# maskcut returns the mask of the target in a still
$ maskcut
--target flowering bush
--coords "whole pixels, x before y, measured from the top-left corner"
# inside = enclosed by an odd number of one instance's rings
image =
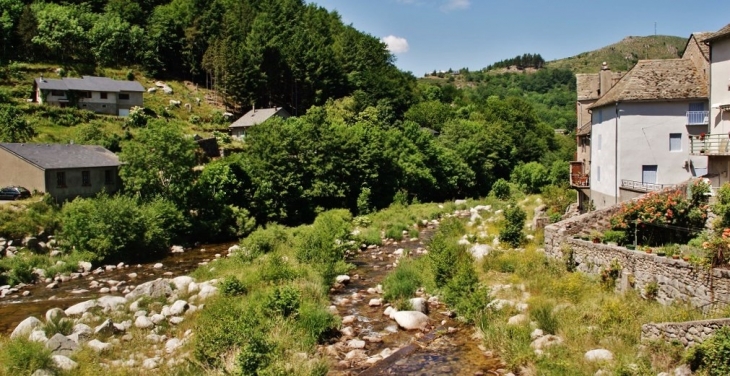
[[[619,213],[611,218],[611,224],[614,229],[625,230],[630,238],[636,230],[637,239],[644,244],[657,245],[675,242],[685,242],[703,229],[709,207],[705,193],[709,191],[709,186],[701,180],[697,180],[690,185],[690,198],[686,197],[680,190],[659,193],[652,192],[636,200],[624,203]]]
[[[724,228],[720,235],[713,233],[709,234],[706,239],[702,244],[702,248],[706,251],[706,263],[711,266],[718,266],[726,263],[725,253],[730,249],[730,228]]]

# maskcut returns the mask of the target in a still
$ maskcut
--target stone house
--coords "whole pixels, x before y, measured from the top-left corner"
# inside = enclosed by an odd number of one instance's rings
[[[707,134],[692,139],[690,153],[694,156],[708,156],[708,177],[714,189],[730,181],[728,177],[730,167],[730,23],[716,32],[708,35],[701,41],[709,51],[709,100],[710,106],[708,123],[703,131]]]
[[[144,88],[139,82],[135,81],[114,80],[106,77],[84,76],[77,78],[47,79],[42,76],[34,80],[34,96],[33,101],[38,103],[62,107],[72,106],[98,113],[121,116],[127,116],[131,108],[135,106],[143,107]]]
[[[291,116],[286,110],[281,107],[276,107],[272,108],[258,109],[254,108],[245,114],[228,127],[232,137],[240,139],[244,138],[248,129],[258,124],[261,124],[275,116],[285,119]]]
[[[591,130],[591,115],[589,109],[598,99],[619,81],[626,72],[612,72],[604,62],[599,73],[585,74],[576,74],[577,99],[576,104],[576,115],[577,119],[576,130],[576,139],[577,149],[573,161],[571,161],[570,186],[578,192],[578,205],[580,210],[584,211],[590,198],[590,182],[591,148],[590,144]]]
[[[93,196],[102,191],[112,193],[120,190],[121,184],[118,174],[120,163],[119,158],[112,152],[100,146],[67,144],[44,144],[0,143],[0,186],[22,186],[32,191],[48,193],[59,202],[70,200],[77,197],[88,197]]]
[[[660,189],[683,182],[691,177],[704,175],[707,170],[706,158],[701,156],[689,157],[690,135],[699,135],[706,129],[707,115],[708,87],[705,77],[691,58],[658,60],[641,60],[607,92],[591,106],[591,141],[590,198],[596,208],[601,208],[642,195],[646,192]]]

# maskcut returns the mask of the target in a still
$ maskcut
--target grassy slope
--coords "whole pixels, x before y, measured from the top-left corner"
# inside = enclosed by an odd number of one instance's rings
[[[547,62],[548,67],[569,69],[576,73],[597,73],[600,69],[602,62],[607,62],[612,71],[628,71],[639,59],[667,59],[680,57],[684,50],[687,38],[672,36],[653,36],[639,37],[629,36],[618,42],[596,50],[582,53],[575,56]]]
[[[185,126],[187,133],[208,136],[215,130],[227,131],[226,125],[212,125],[211,121],[216,112],[222,113],[226,110],[222,107],[207,103],[205,99],[210,91],[202,87],[186,86],[185,82],[176,81],[164,81],[174,90],[173,94],[168,95],[159,90],[157,92],[144,94],[144,106],[151,109],[160,115],[166,108],[172,119],[181,120]],[[4,80],[0,78],[0,91],[4,91],[10,94],[16,104],[22,108],[37,105],[24,103],[32,91],[33,79],[39,77],[42,73],[45,78],[59,78],[55,65],[41,64],[30,64],[20,63],[15,65],[16,69]],[[35,126],[37,135],[33,142],[58,143],[66,143],[78,137],[78,130],[76,126],[63,126],[45,116],[27,114],[26,119]],[[124,123],[122,119],[113,116],[99,115],[93,121],[100,124],[105,133],[111,133],[122,134]],[[101,68],[91,73],[70,70],[67,76],[76,77],[89,74],[109,77],[115,79],[125,79],[128,69]],[[136,80],[146,88],[154,87],[155,80],[145,76],[137,70],[133,70]],[[169,100],[178,100],[182,102],[183,106],[177,107],[169,106]],[[201,119],[197,124],[189,121],[194,115]],[[184,107],[185,103],[190,103],[192,107],[190,113]],[[196,105],[196,98],[201,98],[200,105]]]

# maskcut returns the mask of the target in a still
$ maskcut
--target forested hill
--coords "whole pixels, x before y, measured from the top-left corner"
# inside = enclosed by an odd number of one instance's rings
[[[9,61],[48,62],[63,65],[69,71],[90,74],[98,67],[139,66],[149,76],[207,83],[225,95],[231,104],[243,107],[284,106],[294,114],[301,114],[312,105],[321,105],[329,98],[356,94],[363,107],[386,100],[396,109],[404,110],[410,102],[409,93],[416,80],[410,75],[399,71],[392,63],[392,56],[380,40],[343,24],[338,14],[302,0],[133,0],[49,1],[3,0],[0,4],[0,67]]]
[[[572,57],[550,61],[546,64],[548,67],[569,69],[575,73],[595,73],[599,71],[603,62],[607,62],[610,68],[615,71],[626,71],[635,65],[638,60],[645,59],[667,59],[680,57],[684,50],[687,41],[687,37],[665,36],[647,36],[643,37],[629,36],[618,42],[596,50],[581,53]]]

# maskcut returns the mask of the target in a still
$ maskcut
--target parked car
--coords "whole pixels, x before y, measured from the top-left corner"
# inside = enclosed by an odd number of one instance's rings
[[[0,189],[0,200],[16,200],[31,197],[31,192],[25,188],[16,186],[10,186],[12,187],[7,187]]]

